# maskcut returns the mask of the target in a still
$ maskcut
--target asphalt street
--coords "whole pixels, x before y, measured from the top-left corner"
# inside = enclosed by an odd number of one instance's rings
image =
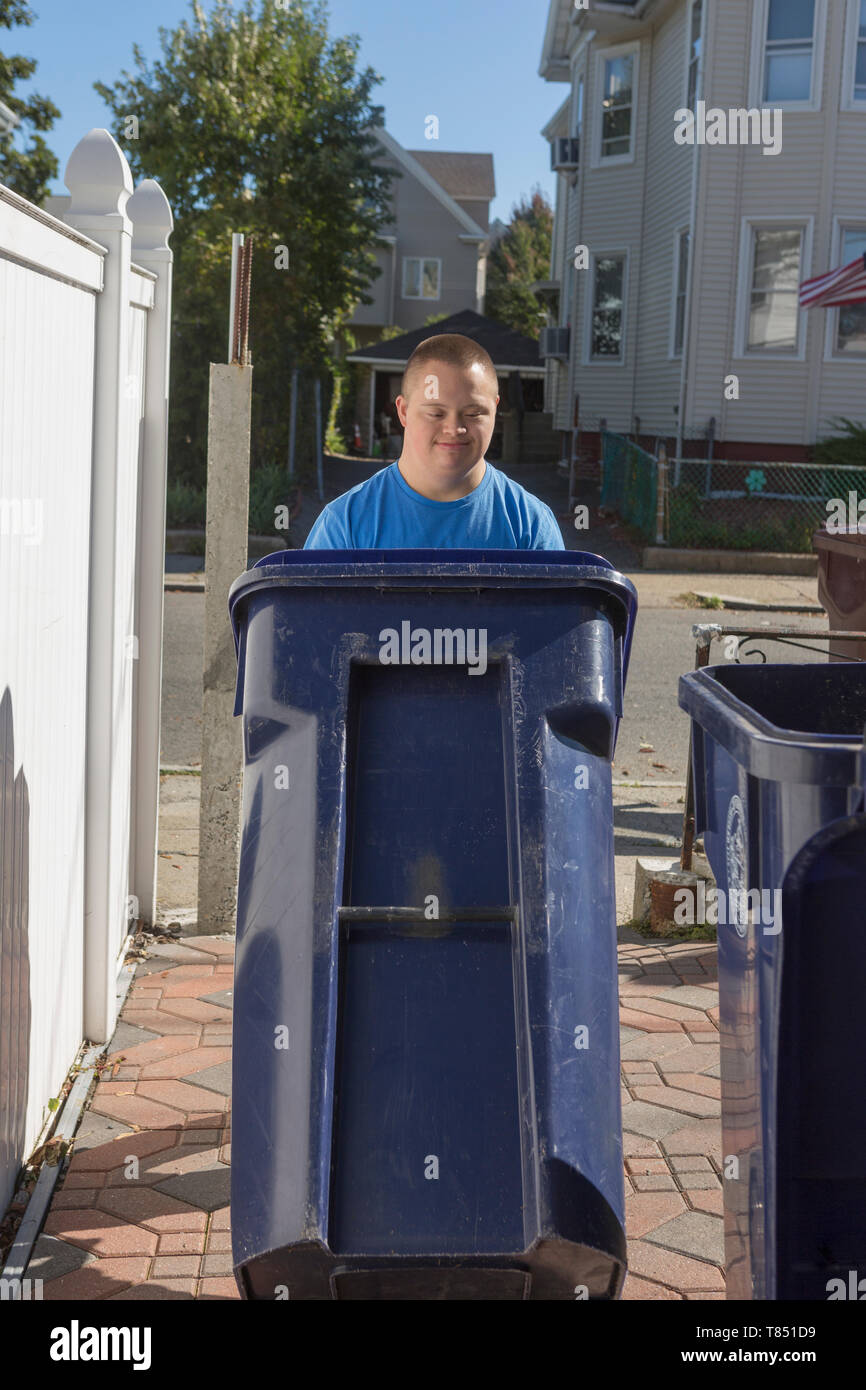
[[[805,632],[826,629],[826,620],[793,614],[725,613],[686,608],[645,607],[638,613],[614,769],[614,779],[647,783],[684,782],[688,744],[688,717],[677,707],[678,676],[694,667],[695,645],[690,629],[696,621],[757,626],[797,626]],[[170,591],[165,593],[161,766],[200,767],[204,594]],[[826,659],[816,653],[782,648],[777,643],[760,643],[770,661]],[[713,661],[725,660],[719,644],[714,644]]]

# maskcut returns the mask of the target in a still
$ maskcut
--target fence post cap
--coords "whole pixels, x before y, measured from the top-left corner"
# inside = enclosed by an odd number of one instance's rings
[[[109,131],[103,128],[94,128],[77,143],[70,156],[64,174],[64,180],[71,193],[71,201],[67,214],[103,215],[123,214],[129,197],[133,190],[133,181],[128,163],[121,149]]]
[[[168,238],[174,226],[170,204],[158,181],[148,178],[139,182],[125,209],[133,224],[133,251],[168,250]]]

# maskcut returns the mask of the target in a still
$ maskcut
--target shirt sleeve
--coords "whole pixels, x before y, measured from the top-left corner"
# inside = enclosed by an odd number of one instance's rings
[[[527,548],[543,550],[566,550],[560,527],[551,509],[545,504],[534,519],[530,534],[530,540]]]
[[[348,535],[344,520],[329,503],[320,514],[313,526],[304,544],[304,549],[315,549],[322,550],[354,548]]]

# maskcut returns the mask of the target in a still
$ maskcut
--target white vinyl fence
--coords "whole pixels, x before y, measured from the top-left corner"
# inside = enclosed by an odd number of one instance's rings
[[[171,284],[171,210],[158,184],[146,179],[134,193],[128,162],[108,131],[95,128],[74,149],[64,177],[71,196],[49,200],[56,217],[0,185],[0,1214],[10,1197],[19,1167],[38,1135],[82,1041],[104,1042],[114,1031],[117,975],[133,917],[153,922],[155,911],[165,507],[167,389]]]

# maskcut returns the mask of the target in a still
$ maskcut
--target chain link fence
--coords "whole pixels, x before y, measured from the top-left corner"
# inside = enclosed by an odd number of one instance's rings
[[[666,540],[671,546],[804,553],[812,552],[812,533],[829,518],[829,505],[848,504],[849,494],[866,498],[866,467],[787,463],[748,462],[710,459],[676,459],[669,461],[666,518]]]
[[[675,548],[751,550],[791,553],[812,553],[812,533],[841,508],[857,517],[858,500],[866,497],[866,462],[864,466],[740,461],[706,458],[657,458],[625,437],[603,429],[601,507],[611,509],[647,543],[662,541]],[[663,506],[658,506],[660,486]]]

